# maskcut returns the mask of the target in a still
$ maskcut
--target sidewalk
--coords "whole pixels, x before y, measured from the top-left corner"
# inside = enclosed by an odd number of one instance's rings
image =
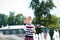
[[[24,38],[24,35],[20,34],[14,35],[6,35],[0,34],[0,40],[24,40],[25,36]]]
[[[19,34],[13,35],[15,34],[10,35],[6,35],[0,34],[0,40],[24,40],[25,39],[25,35],[21,34]],[[39,40],[44,40],[44,35],[43,37],[44,34],[42,32],[42,36],[41,38],[41,34],[37,35],[38,34],[34,35],[36,34],[32,35],[34,36],[34,40],[38,40],[38,37],[39,35]],[[50,40],[49,34],[48,36],[47,34],[47,39],[45,40]],[[58,37],[57,39],[58,40]],[[60,40],[60,37],[59,39]]]

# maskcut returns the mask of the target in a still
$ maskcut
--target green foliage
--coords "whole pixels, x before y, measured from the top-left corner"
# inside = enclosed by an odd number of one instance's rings
[[[24,24],[25,17],[21,14],[17,14],[15,20],[16,25],[20,25]]]
[[[43,28],[37,28],[39,27],[35,28],[36,32],[36,34],[42,33],[43,32]]]
[[[50,28],[49,31],[49,33],[51,40],[53,40],[54,29],[52,28]]]
[[[0,14],[0,28],[1,28],[3,24],[3,27],[9,25],[23,25],[24,24],[24,20],[27,19],[23,16],[24,15],[20,13],[15,16],[14,13],[16,12],[10,12],[10,15],[8,16],[4,14]]]
[[[43,0],[42,1],[41,0],[32,0],[30,4],[30,7],[32,7],[33,10],[34,10],[35,20],[36,21],[35,23],[37,24],[40,24],[45,26],[47,26],[51,20],[51,14],[50,14],[50,10],[53,9],[53,7],[55,7],[55,5],[53,4],[52,0],[46,0],[46,2]],[[42,19],[42,18],[44,18]],[[41,2],[40,2],[41,1]]]
[[[7,25],[7,16],[3,14],[0,14],[0,28],[2,25],[5,26]]]
[[[51,20],[50,18],[48,19],[47,17],[41,17],[41,24],[43,24],[49,28],[54,28],[59,29],[60,27],[59,21],[57,20],[59,20],[57,16],[53,15],[51,15]],[[36,24],[36,18],[34,18],[32,23],[35,24]],[[44,20],[43,20],[44,18],[46,19]],[[44,21],[46,22],[45,24]],[[38,21],[38,20],[37,19],[37,21]],[[43,21],[43,22],[42,22],[42,21]]]
[[[58,21],[58,17],[57,17],[54,15],[52,15],[51,18],[51,20],[48,25],[49,28],[58,28],[58,24],[59,26]]]
[[[10,14],[8,18],[8,25],[14,25],[14,20],[15,22],[14,17],[14,13],[16,12],[10,12]]]
[[[58,26],[60,30],[60,16],[58,19]]]
[[[10,12],[10,14],[8,18],[8,25],[20,25],[24,24],[25,16],[24,18],[23,14],[20,13],[15,16],[14,13],[16,12]]]

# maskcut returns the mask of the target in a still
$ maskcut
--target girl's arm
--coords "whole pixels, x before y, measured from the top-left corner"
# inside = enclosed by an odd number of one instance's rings
[[[33,33],[36,33],[35,26],[34,26],[32,30]]]

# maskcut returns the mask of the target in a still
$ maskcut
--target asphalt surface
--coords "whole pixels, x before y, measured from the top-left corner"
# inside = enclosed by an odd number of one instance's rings
[[[26,37],[22,34],[17,34],[13,35],[15,34],[11,35],[6,35],[0,34],[0,40],[24,40],[25,38]]]
[[[25,35],[23,34],[15,34],[9,35],[5,35],[1,33],[0,34],[0,40],[24,40],[25,39]],[[38,36],[39,38],[39,40],[45,40],[44,38],[44,34],[42,32],[42,36],[40,33],[39,35],[35,34],[33,35],[34,39],[34,40],[38,40]],[[54,40],[60,40],[59,36],[58,38],[58,33],[57,36],[55,34]],[[50,40],[50,37],[48,33],[47,34],[47,39],[46,40]]]

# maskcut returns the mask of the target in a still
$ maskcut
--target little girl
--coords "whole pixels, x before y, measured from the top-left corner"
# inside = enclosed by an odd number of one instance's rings
[[[25,40],[33,40],[33,33],[35,33],[35,26],[31,24],[32,20],[32,19],[29,15],[26,20],[25,19],[24,24],[26,24],[25,29],[26,33],[25,38]]]

